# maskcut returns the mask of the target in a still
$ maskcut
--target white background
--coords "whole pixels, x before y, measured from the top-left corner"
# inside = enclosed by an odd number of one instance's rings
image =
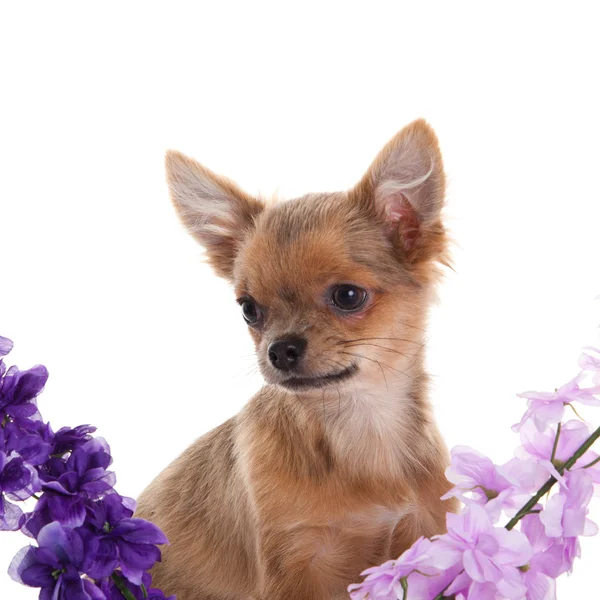
[[[44,416],[56,427],[93,422],[112,445],[120,493],[134,496],[193,439],[235,414],[261,384],[253,369],[252,347],[232,292],[201,262],[201,251],[179,224],[169,203],[163,175],[163,153],[168,147],[182,150],[251,191],[290,197],[311,191],[330,191],[352,187],[385,141],[410,120],[424,115],[438,132],[449,176],[448,223],[456,240],[455,272],[449,272],[431,319],[428,359],[434,382],[432,400],[447,444],[468,444],[503,462],[518,443],[509,426],[519,420],[524,405],[514,394],[527,389],[552,390],[575,374],[580,346],[597,342],[600,317],[600,197],[598,178],[600,120],[598,82],[600,45],[593,3],[494,2],[303,3],[121,2],[3,3],[0,14],[0,333],[16,341],[8,364],[46,364],[52,376],[39,402]],[[573,576],[560,581],[559,599],[579,598],[597,587],[600,538],[587,540]],[[12,583],[4,573],[13,554],[28,541],[20,534],[0,534],[0,597],[13,600],[37,598],[37,592]],[[591,421],[600,422],[600,412],[588,412]],[[592,513],[600,521],[598,499]]]

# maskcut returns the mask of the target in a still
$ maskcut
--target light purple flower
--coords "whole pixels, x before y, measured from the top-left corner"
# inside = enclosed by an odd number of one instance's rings
[[[582,369],[593,374],[593,381],[600,386],[600,349],[592,347],[586,347],[582,350],[586,351],[581,356],[579,360],[579,364]],[[600,387],[597,393],[600,393]]]
[[[590,435],[589,427],[583,422],[572,420],[562,425],[560,434],[554,457],[554,463],[551,459],[556,436],[556,428],[552,428],[542,433],[535,428],[531,422],[527,422],[520,431],[522,446],[516,450],[517,457],[524,459],[531,457],[539,467],[534,477],[536,487],[544,476],[554,476],[564,486],[565,480],[556,469],[556,465],[566,462]],[[589,449],[575,464],[572,470],[584,467],[599,456]],[[597,469],[588,469],[589,474],[596,480],[600,475]]]
[[[438,537],[436,543],[440,543],[450,557],[462,562],[466,575],[474,582],[482,584],[487,583],[495,584],[499,592],[511,600],[521,600],[525,592],[519,567],[527,564],[531,556],[531,547],[525,535],[518,531],[509,531],[504,528],[494,526],[490,517],[483,507],[473,503],[460,514],[447,514],[448,533]]]
[[[435,595],[441,591],[449,581],[438,580],[431,576],[440,575],[452,567],[456,562],[455,557],[444,552],[440,545],[426,538],[421,537],[406,551],[396,560],[391,560],[379,566],[368,569],[362,573],[366,578],[361,584],[353,584],[348,587],[352,600],[362,600],[366,598],[378,598],[392,600],[402,596],[403,592],[400,582],[401,578],[407,577],[417,571],[422,574],[437,580],[432,584],[437,587],[437,592],[430,587],[429,581],[425,590],[422,582],[415,579],[412,583],[409,577],[410,600],[427,600],[427,596],[422,596],[423,592]]]
[[[588,511],[587,507],[593,495],[593,482],[591,476],[583,470],[565,474],[566,486],[558,493],[549,498],[544,509],[540,515],[540,519],[544,526],[546,534],[550,537],[576,537],[581,535],[588,536],[596,535],[598,531],[597,525],[587,518]]]
[[[456,486],[441,498],[457,497],[466,504],[473,503],[484,505],[494,521],[498,519],[502,510],[506,510],[510,514],[519,509],[528,499],[528,495],[519,489],[516,480],[511,480],[509,472],[503,472],[502,467],[497,466],[486,456],[466,446],[457,446],[452,449],[451,453],[452,461],[451,466],[446,469],[446,478]]]
[[[527,600],[556,600],[556,578],[572,568],[574,556],[567,546],[571,543],[560,539],[548,537],[538,514],[533,514],[525,517],[521,522],[521,530],[528,538],[533,550],[533,554],[523,575],[523,581],[527,588]]]
[[[563,418],[565,410],[565,405],[575,401],[589,405],[600,406],[600,398],[596,394],[600,393],[600,388],[582,388],[578,385],[581,381],[581,374],[580,374],[554,392],[539,392],[531,391],[518,394],[519,397],[528,398],[528,408],[520,422],[512,426],[514,431],[519,431],[526,421],[532,420],[540,432],[545,431],[550,425],[559,423]]]

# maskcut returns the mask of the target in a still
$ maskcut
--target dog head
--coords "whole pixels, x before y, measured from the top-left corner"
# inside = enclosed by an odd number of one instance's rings
[[[270,206],[240,190],[232,181],[215,174],[181,153],[169,151],[166,160],[167,177],[173,202],[186,228],[204,246],[208,260],[217,274],[232,282],[245,320],[256,346],[259,365],[266,381],[297,391],[360,382],[382,382],[408,370],[420,357],[424,319],[439,264],[446,261],[447,238],[441,217],[446,179],[435,133],[422,119],[405,126],[382,150],[358,184],[347,192],[308,195]]]

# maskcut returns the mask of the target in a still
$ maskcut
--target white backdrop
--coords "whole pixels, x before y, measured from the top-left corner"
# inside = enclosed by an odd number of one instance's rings
[[[428,361],[434,379],[433,402],[447,444],[468,444],[501,461],[509,458],[518,441],[509,426],[520,418],[524,405],[514,394],[527,389],[552,390],[575,374],[580,346],[599,342],[600,301],[600,194],[597,183],[600,129],[598,79],[599,37],[591,3],[513,2],[493,3],[363,2],[351,3],[105,2],[3,3],[0,12],[0,333],[16,341],[10,360],[25,368],[41,361],[52,373],[40,403],[43,415],[56,427],[93,422],[112,445],[120,493],[133,496],[194,439],[236,413],[261,383],[253,368],[252,346],[232,293],[201,261],[201,251],[176,221],[163,178],[163,153],[168,147],[182,150],[251,191],[291,197],[307,192],[346,189],[356,182],[381,146],[403,125],[420,115],[426,117],[438,132],[449,176],[448,223],[457,242],[454,272],[449,272],[431,321]],[[597,588],[600,538],[587,540],[573,576],[560,581],[559,598],[578,598]],[[0,534],[0,597],[12,600],[37,598],[36,591],[12,583],[4,572],[13,554],[28,541],[22,534]],[[600,411],[587,411],[591,421],[600,422]],[[596,500],[593,516],[600,522],[600,501]]]

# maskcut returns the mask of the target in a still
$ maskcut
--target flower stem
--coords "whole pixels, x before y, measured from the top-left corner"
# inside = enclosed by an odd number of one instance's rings
[[[403,593],[402,600],[407,600],[408,596],[408,584],[407,577],[404,577],[400,578],[400,584],[403,591]]]
[[[128,589],[120,576],[115,572],[112,573],[111,578],[115,583],[122,595],[126,600],[136,600],[132,592]]]
[[[513,519],[510,520],[505,527],[508,530],[512,530],[520,520],[534,509],[538,502],[554,485],[557,481],[554,477],[550,477],[538,491],[518,512]],[[575,465],[577,461],[593,444],[600,436],[600,427],[598,427],[587,439],[561,467],[556,469],[561,475]]]
[[[445,596],[444,593],[452,584],[455,580],[451,580],[446,586],[434,599],[435,600],[451,600],[455,598],[455,595],[449,596]],[[464,572],[464,569],[459,572],[455,578],[457,577]]]
[[[585,469],[590,468],[597,464],[599,461],[600,463],[600,456],[598,456],[598,457],[583,467]]]
[[[550,461],[554,464],[554,462],[558,445],[559,440],[561,431],[562,423],[559,422],[558,425],[553,447]]]

